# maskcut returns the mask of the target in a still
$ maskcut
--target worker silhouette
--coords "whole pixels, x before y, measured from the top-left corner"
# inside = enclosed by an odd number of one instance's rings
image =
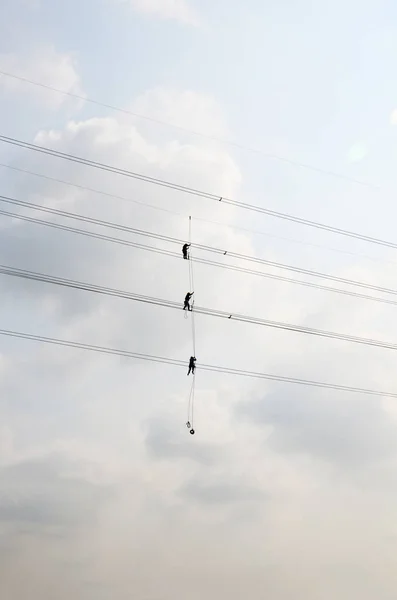
[[[189,243],[185,243],[182,248],[183,258],[185,259],[189,259],[188,250],[191,244]]]
[[[184,300],[184,305],[183,310],[185,310],[192,311],[192,307],[190,305],[190,301],[194,293],[194,292],[190,293],[187,293]]]
[[[196,362],[196,358],[194,357],[190,357],[189,363],[189,367],[187,375],[190,375],[190,373],[195,374],[195,370],[196,366],[195,364]]]

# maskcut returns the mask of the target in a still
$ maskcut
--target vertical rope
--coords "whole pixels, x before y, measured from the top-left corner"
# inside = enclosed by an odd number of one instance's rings
[[[187,418],[187,422],[190,422],[192,426],[191,419],[192,409],[191,411],[192,404],[192,400],[194,393],[194,375],[193,378],[190,391],[188,405]]]
[[[191,419],[192,429],[194,429],[194,408],[195,390],[195,374],[193,374],[192,390],[191,407]]]
[[[192,429],[194,429],[194,407],[195,385],[195,373],[192,374],[193,379],[192,384],[189,400],[189,405],[188,409],[189,413],[188,421],[190,421]],[[189,267],[189,283],[190,287],[189,291],[194,292],[194,281],[193,268],[191,246],[191,238],[192,220],[190,215],[189,217],[189,242],[190,246]],[[195,299],[193,295],[191,317],[192,331],[193,357],[197,356],[196,355],[196,340],[195,329],[194,306]]]
[[[193,356],[196,357],[196,341],[195,328],[194,307],[195,299],[193,295],[191,320],[192,324],[192,330],[193,352]],[[195,291],[194,286],[194,282],[193,265],[191,247],[190,245],[189,269],[189,277],[190,289],[193,293]],[[189,244],[191,244],[191,227],[192,221],[191,216],[189,216]]]
[[[191,291],[195,291],[193,289],[192,279],[191,262],[191,254],[189,251],[189,292]]]
[[[193,278],[192,269],[191,250],[191,245],[190,246],[189,249],[189,291],[194,291],[193,286]],[[190,244],[191,244],[191,221],[191,217],[189,215],[189,237],[188,239]]]

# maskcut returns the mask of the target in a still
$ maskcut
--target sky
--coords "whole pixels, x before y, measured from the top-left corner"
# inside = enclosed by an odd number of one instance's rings
[[[200,363],[397,393],[394,351],[196,314],[195,436],[190,436],[186,424],[191,381],[184,368],[0,336],[0,596],[5,599],[76,600],[219,600],[247,598],[326,600],[395,600],[397,585],[397,400],[201,371]],[[0,5],[0,71],[66,92],[61,93],[0,74],[0,134],[243,202],[390,241],[394,241],[397,143],[397,8],[391,1],[365,1],[249,0],[244,3],[202,0],[4,0]],[[395,290],[395,249],[372,244],[26,150],[0,141],[0,195],[181,239],[188,239],[190,215],[192,242]],[[175,245],[0,202],[14,217],[0,215],[0,264],[181,303],[189,285],[188,264],[181,259],[17,219],[15,213],[177,252]],[[176,310],[0,274],[3,329],[187,361],[192,353],[191,318]],[[395,306],[193,262],[195,299],[199,306],[394,343],[397,338]],[[393,295],[365,291],[219,255],[217,261],[393,300]],[[215,258],[193,247],[193,258]]]

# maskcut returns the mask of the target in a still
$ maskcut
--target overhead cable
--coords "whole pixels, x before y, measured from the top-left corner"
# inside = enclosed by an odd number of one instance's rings
[[[276,329],[354,343],[391,350],[397,350],[397,344],[370,338],[366,338],[324,330],[265,319],[221,310],[195,306],[194,311],[198,314]],[[129,300],[178,310],[182,310],[182,303],[111,288],[69,279],[3,265],[0,265],[0,275],[4,275],[81,290],[99,294],[123,298]]]
[[[201,250],[212,252],[241,260],[262,264],[277,268],[353,286],[393,295],[397,295],[397,290],[349,279],[300,268],[264,259],[215,248],[198,243],[193,246]],[[0,195],[0,202],[6,203],[92,224],[123,231],[137,235],[180,245],[183,244],[182,240],[161,234],[150,232],[111,222],[22,201]],[[348,290],[318,284],[246,268],[221,262],[210,260],[195,256],[193,261],[205,265],[281,281],[297,285],[387,304],[395,305],[396,301],[385,298],[376,297]],[[138,243],[133,241],[76,228],[7,211],[0,210],[0,215],[84,236],[169,256],[180,259],[180,253],[157,247]]]
[[[19,147],[66,160],[104,171],[163,187],[195,196],[230,205],[243,209],[263,214],[280,219],[323,230],[336,234],[391,248],[397,249],[397,244],[389,241],[346,230],[292,215],[272,210],[259,206],[238,201],[216,194],[142,174],[103,163],[27,142],[22,140],[6,136],[0,135],[0,141]]]
[[[0,329],[0,335],[54,345],[56,345],[111,355],[120,356],[140,360],[165,364],[182,367],[186,368],[186,362],[182,360],[144,354],[113,348],[37,335],[5,329]],[[351,386],[340,385],[277,375],[224,367],[220,366],[205,364],[200,364],[198,368],[204,371],[235,375],[251,378],[262,379],[279,382],[306,386],[375,396],[397,398],[397,393]]]
[[[128,109],[124,109],[89,97],[68,91],[62,90],[47,84],[40,83],[24,77],[4,71],[0,71],[0,75],[32,85],[42,88],[82,101],[105,108],[140,119],[172,128],[196,136],[214,141],[256,154],[260,154],[269,159],[274,160],[321,174],[373,189],[381,189],[381,186],[373,183],[360,180],[346,175],[281,156],[266,152],[261,149],[256,149],[231,140],[227,140],[214,136],[195,131],[187,128],[145,115],[136,112]]]
[[[306,240],[300,240],[278,235],[260,230],[234,224],[232,225],[215,220],[192,215],[196,221],[213,225],[227,229],[231,229],[282,241],[329,251],[337,253],[362,258],[372,261],[384,263],[397,264],[397,261],[395,261],[373,256],[369,256],[361,253],[339,248],[332,247],[322,244],[313,243]],[[144,202],[135,198],[123,196],[68,181],[12,165],[0,162],[0,167],[46,180],[52,181],[57,183],[103,196],[108,198],[112,198],[137,204],[142,207],[151,209],[174,215],[181,218],[186,219],[188,215],[174,210]]]

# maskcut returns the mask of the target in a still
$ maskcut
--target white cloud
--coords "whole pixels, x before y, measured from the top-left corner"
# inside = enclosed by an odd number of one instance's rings
[[[230,134],[222,111],[211,95],[198,94],[191,90],[166,89],[159,87],[141,94],[134,102],[131,107],[132,111],[158,121],[162,121],[168,137],[175,135],[179,136],[188,134],[189,130],[193,130],[198,133],[216,138],[229,138]],[[156,122],[156,129],[148,127],[146,133],[155,131],[158,139],[160,129]],[[186,130],[186,132],[177,131],[172,127],[167,127],[167,123]],[[200,136],[193,136],[194,143],[198,144],[201,140]],[[145,121],[139,121],[139,128],[145,127]],[[208,151],[208,140],[204,141]]]
[[[186,0],[117,0],[120,2],[127,3],[136,11],[149,16],[152,16],[164,19],[176,20],[187,24],[197,26],[199,23],[199,18],[194,8],[190,6]]]
[[[34,582],[35,594],[44,599],[158,598],[164,600],[207,597],[232,600],[269,595],[275,600],[352,598],[389,600],[395,589],[393,532],[397,491],[395,418],[383,403],[326,392],[314,393],[272,383],[246,381],[197,371],[196,436],[189,436],[185,424],[190,382],[184,370],[24,342],[0,339],[6,366],[0,379],[0,424],[0,450],[6,455],[0,473],[0,580],[8,598],[23,600]],[[58,337],[187,359],[191,351],[191,322],[175,311],[4,277],[0,279],[3,318],[8,327]],[[61,129],[37,132],[36,143],[205,190],[216,190],[238,198],[243,181],[238,163],[218,144],[168,132],[118,116],[69,122]],[[396,388],[393,354],[285,333],[197,316],[196,323],[198,361],[371,387]],[[17,229],[4,219],[0,247],[3,263],[182,302],[188,283],[186,262],[23,223]],[[375,337],[397,334],[395,320],[375,305],[332,296],[195,265],[195,285],[198,304]],[[193,237],[201,242],[254,255],[254,239],[233,229],[242,216],[235,208],[47,157],[20,152],[17,165],[193,217]],[[37,179],[10,175],[14,196],[186,239],[189,220],[123,201]],[[222,135],[226,132],[215,103],[198,94],[158,90],[146,93],[133,104],[148,107],[148,114],[183,125],[197,119],[197,128]],[[376,284],[394,275],[377,267],[360,275]],[[226,229],[198,221],[197,216],[230,224]],[[268,242],[265,256],[278,258]],[[339,274],[357,278],[357,274],[340,268]]]
[[[70,93],[85,97],[81,86],[80,77],[77,71],[76,59],[73,54],[57,52],[53,46],[46,46],[24,55],[20,55],[16,53],[6,53],[0,54],[0,70],[24,78]],[[0,75],[0,86],[9,93],[20,93],[29,95],[46,107],[55,110],[66,104],[76,107],[81,106],[81,100],[72,99],[65,95],[49,90],[9,77]]]

